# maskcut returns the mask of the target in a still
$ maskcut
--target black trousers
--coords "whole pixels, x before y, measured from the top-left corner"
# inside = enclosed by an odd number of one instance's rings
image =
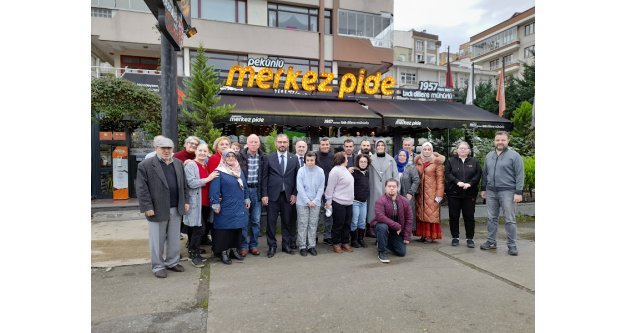
[[[332,217],[333,221],[331,235],[332,233],[332,243],[336,245],[339,244],[350,244],[350,226],[352,221],[353,209],[353,205],[342,205],[332,200]]]
[[[281,192],[277,200],[275,201],[269,201],[267,209],[267,243],[270,248],[277,248],[276,229],[278,215],[280,215],[281,223],[282,245],[282,249],[288,249],[291,243],[295,243],[296,233],[294,223],[295,225],[295,216],[292,215],[293,211],[292,206],[289,201],[284,192]]]
[[[460,238],[459,227],[459,221],[461,211],[464,222],[466,237],[468,239],[474,239],[475,221],[474,216],[476,200],[475,197],[467,197],[463,198],[451,197],[447,197],[450,223],[450,229],[452,238]]]
[[[206,231],[206,222],[210,213],[210,206],[201,206],[201,218],[202,226],[196,227],[186,226],[186,232],[188,236],[188,248],[190,254],[193,251],[198,251],[201,244]]]

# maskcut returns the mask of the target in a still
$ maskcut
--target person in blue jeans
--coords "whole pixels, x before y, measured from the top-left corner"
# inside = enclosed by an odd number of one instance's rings
[[[385,181],[385,193],[375,202],[375,217],[370,223],[375,232],[377,238],[378,254],[378,259],[383,263],[389,263],[388,254],[389,250],[399,257],[406,256],[406,245],[410,243],[412,227],[412,211],[409,200],[398,194],[399,183],[396,179],[392,178]]]
[[[500,131],[495,134],[495,150],[488,153],[484,161],[483,175],[481,197],[486,199],[488,222],[487,226],[488,234],[488,238],[486,242],[480,245],[480,249],[485,250],[492,250],[497,248],[497,244],[496,240],[500,208],[503,208],[507,238],[508,254],[514,256],[518,256],[518,251],[516,243],[516,203],[522,202],[522,197],[524,182],[524,165],[521,156],[516,152],[508,148],[509,136],[506,131]]]
[[[260,138],[255,134],[251,134],[247,139],[247,147],[238,153],[237,158],[242,171],[246,178],[250,197],[250,205],[248,226],[242,229],[242,238],[240,250],[240,255],[244,257],[249,253],[257,256],[261,253],[258,247],[258,239],[260,232],[260,227],[261,211],[262,207],[260,199],[261,172],[264,161],[264,154],[260,148]]]
[[[354,248],[367,247],[364,241],[365,231],[365,225],[367,214],[367,201],[369,197],[369,170],[370,159],[368,154],[361,154],[355,157],[355,166],[350,170],[354,179],[354,197],[351,227],[350,229],[351,245]]]

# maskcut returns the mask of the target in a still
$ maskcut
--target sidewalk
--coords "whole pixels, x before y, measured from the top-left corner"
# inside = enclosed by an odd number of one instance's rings
[[[423,332],[475,331],[488,332],[533,332],[535,323],[534,309],[534,223],[518,223],[519,257],[507,256],[503,224],[499,227],[498,250],[485,251],[467,248],[463,239],[459,247],[450,246],[448,224],[443,225],[444,239],[434,244],[410,243],[406,258],[391,257],[391,264],[382,264],[377,260],[373,239],[367,238],[368,248],[337,255],[327,245],[318,244],[318,257],[285,254],[280,252],[270,259],[266,257],[266,238],[260,237],[262,255],[257,257],[248,255],[244,261],[227,266],[211,258],[204,269],[192,267],[186,259],[181,262],[186,269],[183,273],[168,272],[168,279],[156,279],[150,271],[146,221],[136,211],[106,212],[118,221],[107,220],[101,215],[92,218],[92,332],[243,332],[268,330],[274,332],[310,331]],[[481,223],[476,226],[476,244],[485,240],[486,225]]]

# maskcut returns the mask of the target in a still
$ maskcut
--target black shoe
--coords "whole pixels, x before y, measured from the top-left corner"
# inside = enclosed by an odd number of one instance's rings
[[[223,251],[221,254],[221,261],[225,264],[229,265],[233,263],[232,262],[228,254],[229,251]]]
[[[243,259],[244,261],[244,257],[243,257],[239,254],[237,249],[231,248],[230,251],[230,257],[234,259],[242,261]]]
[[[364,229],[357,229],[357,243],[358,243],[360,247],[365,248],[367,247],[364,241],[365,231]]]
[[[474,239],[467,239],[467,247],[472,248],[476,247],[475,246],[475,244],[473,240]]]
[[[282,248],[282,252],[284,252],[288,254],[293,255],[295,254],[295,251],[291,250],[293,249],[287,248]]]
[[[314,247],[310,248],[309,247],[308,251],[312,256],[316,256],[317,254],[316,248]]]
[[[306,255],[307,257],[308,253],[306,249],[300,249],[300,255],[305,257]]]
[[[276,248],[274,247],[270,247],[267,254],[268,258],[272,258],[275,254],[276,252]]]
[[[383,263],[388,263],[391,261],[388,258],[388,254],[387,256],[386,252],[378,252],[378,259]]]
[[[451,245],[454,246],[458,246],[459,244],[459,239],[457,238],[453,238],[452,241]]]
[[[290,245],[290,247],[293,251],[294,250],[298,249],[298,246],[294,243]]]
[[[205,266],[205,264],[203,260],[198,256],[199,257],[194,257],[191,261],[191,263],[194,267],[201,268]]]
[[[350,232],[351,243],[351,247],[356,248],[360,248],[360,246],[357,242],[357,231],[355,230]]]
[[[323,243],[330,246],[331,246],[335,245],[333,244],[331,239],[329,238],[325,238],[324,240],[323,238]]]

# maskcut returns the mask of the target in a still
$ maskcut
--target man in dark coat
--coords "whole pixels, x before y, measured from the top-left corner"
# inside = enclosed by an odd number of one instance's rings
[[[181,216],[186,214],[190,208],[189,203],[190,197],[182,164],[179,160],[172,158],[174,144],[170,138],[162,137],[155,140],[156,156],[143,160],[138,166],[136,182],[136,187],[140,211],[144,213],[149,223],[149,242],[151,254],[152,271],[157,278],[167,278],[166,269],[182,273],[185,269],[179,264],[180,256],[180,240],[179,236]],[[167,245],[165,260],[163,261],[164,245]]]

